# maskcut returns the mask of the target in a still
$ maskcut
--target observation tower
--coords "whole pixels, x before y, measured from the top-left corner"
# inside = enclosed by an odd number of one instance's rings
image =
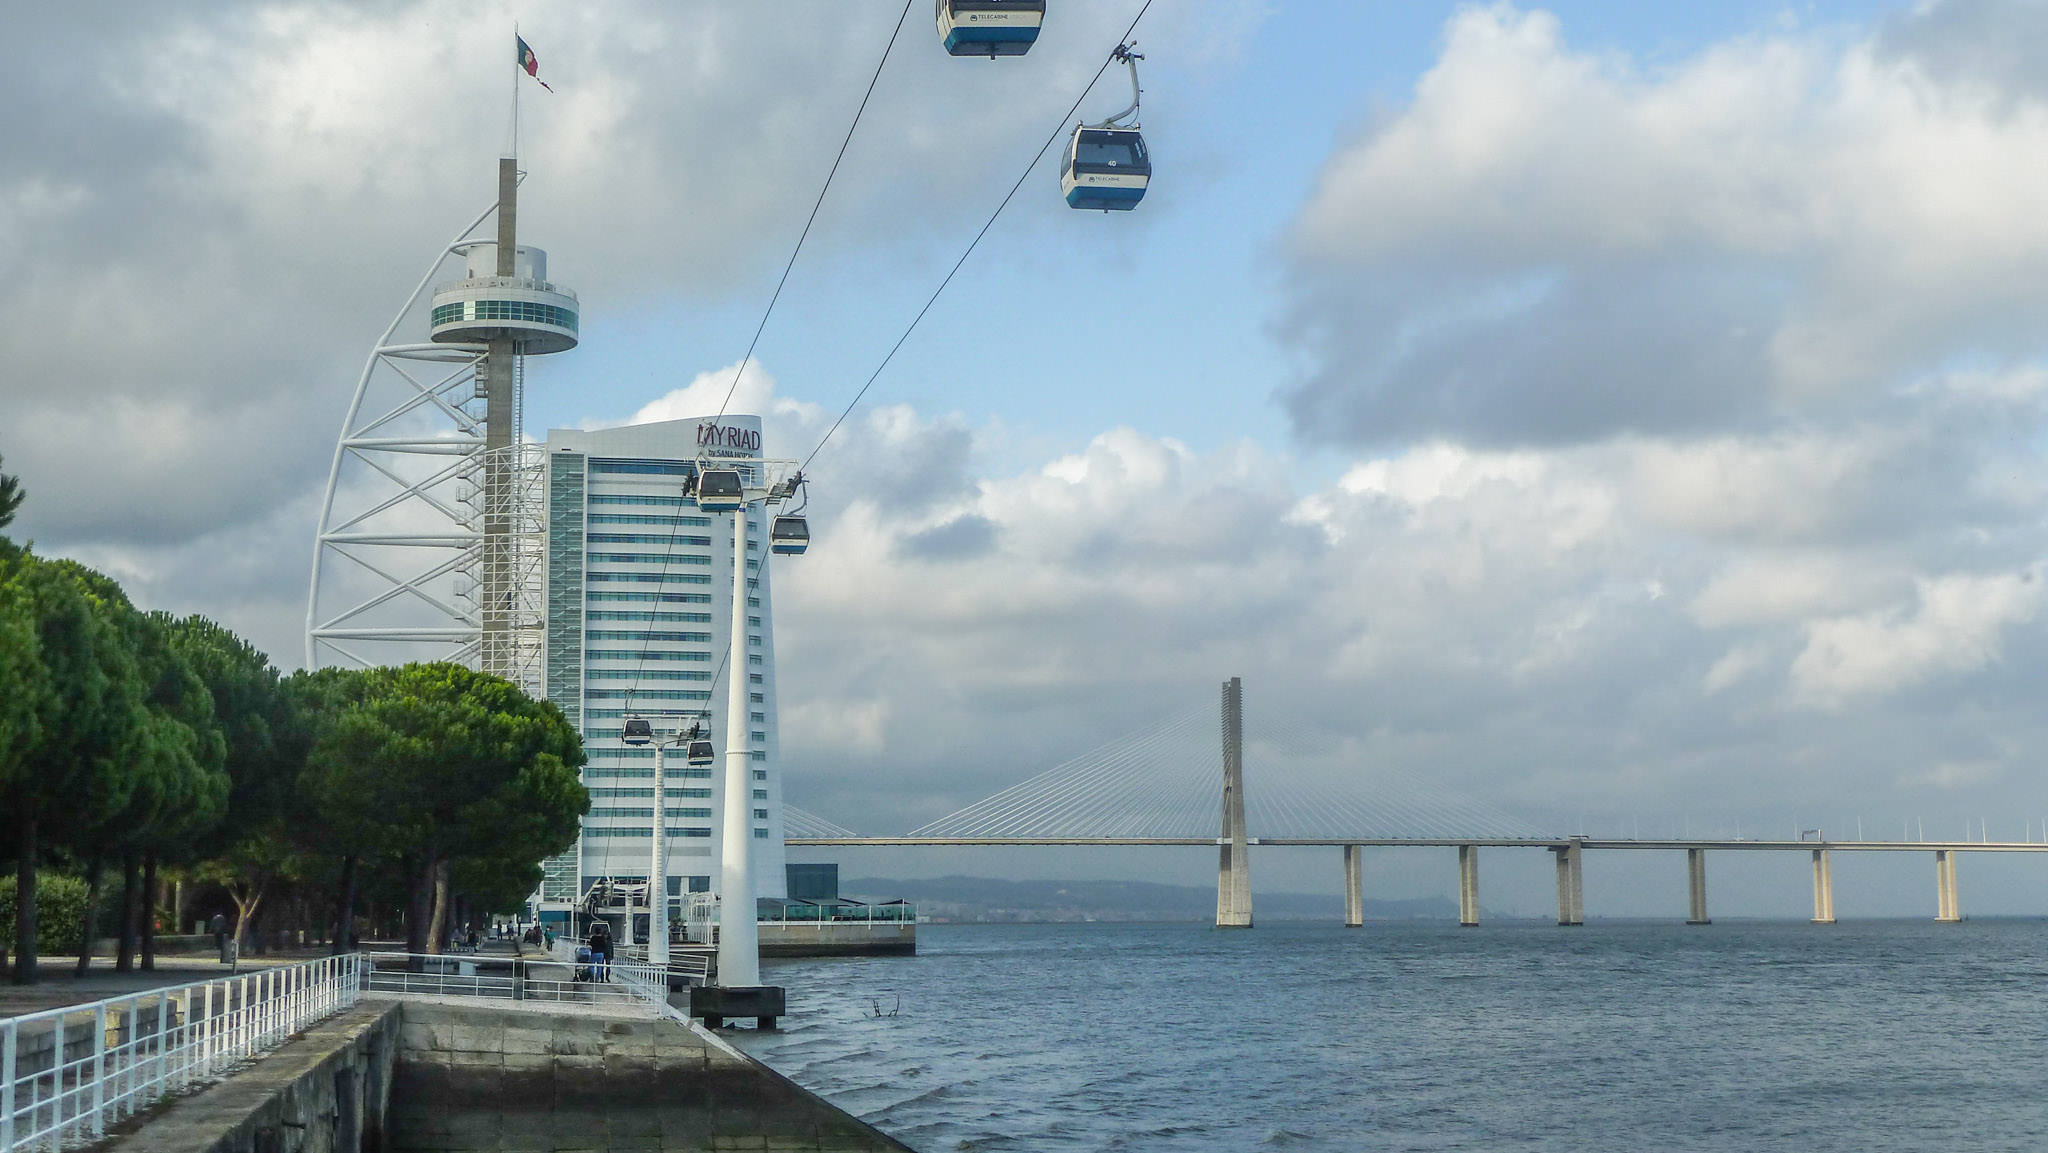
[[[546,252],[517,242],[517,160],[500,159],[496,201],[442,249],[371,351],[342,426],[322,504],[308,602],[305,661],[309,667],[449,659],[501,676],[539,695],[545,612],[544,453],[522,437],[525,358],[567,351],[578,343],[579,307],[575,292],[549,281]],[[437,282],[449,261],[463,261],[461,278]],[[472,235],[495,216],[495,239]],[[431,283],[430,310],[419,307]]]

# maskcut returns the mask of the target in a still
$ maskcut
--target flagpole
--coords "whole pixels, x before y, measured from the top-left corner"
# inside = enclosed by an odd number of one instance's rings
[[[516,160],[518,156],[519,102],[519,75],[523,68],[523,62],[519,62],[520,53],[519,48],[520,38],[517,24],[515,20],[515,66],[512,111],[512,133],[511,156]]]

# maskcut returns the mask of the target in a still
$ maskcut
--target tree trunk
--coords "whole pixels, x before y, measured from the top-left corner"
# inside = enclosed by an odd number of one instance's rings
[[[145,855],[143,862],[143,876],[142,891],[145,901],[140,928],[141,969],[154,972],[155,950],[155,935],[157,912],[161,904],[158,883],[158,861],[156,852],[152,850]]]
[[[356,895],[356,879],[357,859],[355,854],[348,854],[344,856],[333,941],[331,952],[336,956],[353,950],[353,917]]]
[[[124,851],[122,858],[122,884],[116,972],[133,971],[137,942],[137,925],[142,899],[139,874],[140,862],[136,851]]]
[[[411,876],[408,883],[408,904],[406,922],[406,952],[413,954],[423,954],[429,951],[434,879],[438,873],[438,863],[432,854],[428,854],[421,865]]]
[[[32,809],[20,818],[20,834],[16,882],[15,964],[12,981],[19,985],[33,984],[37,979],[36,921],[37,911],[36,901],[37,819]]]
[[[81,920],[81,940],[74,975],[84,976],[89,972],[93,951],[99,902],[101,893],[102,861],[95,855],[88,859],[86,877],[88,888]]]
[[[260,908],[263,895],[263,887],[259,886],[245,894],[230,887],[229,894],[236,906],[237,915],[232,939],[235,943],[237,956],[241,953],[245,935]]]
[[[450,862],[440,861],[437,865],[433,880],[433,905],[431,917],[431,943],[428,952],[437,954],[445,952],[448,944],[451,909],[449,886]]]

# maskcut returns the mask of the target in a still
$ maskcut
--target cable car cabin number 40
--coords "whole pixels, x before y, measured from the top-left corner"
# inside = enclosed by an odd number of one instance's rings
[[[939,36],[947,52],[954,56],[1020,56],[1026,54],[1039,35],[1046,7],[1044,0],[936,0],[936,19]]]
[[[1062,168],[1061,189],[1069,206],[1078,210],[1127,211],[1136,207],[1146,193],[1152,169],[1137,119],[1141,94],[1135,62],[1144,57],[1130,51],[1130,45],[1119,45],[1112,59],[1128,65],[1133,99],[1126,109],[1098,123],[1078,125],[1073,131]]]

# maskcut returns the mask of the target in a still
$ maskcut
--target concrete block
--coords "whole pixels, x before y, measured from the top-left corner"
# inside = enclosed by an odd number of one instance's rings
[[[451,1026],[452,1032],[452,1049],[464,1052],[482,1052],[501,1053],[504,1049],[504,1027],[456,1023]]]
[[[433,1030],[430,1025],[423,1023],[415,1023],[409,1019],[400,1027],[400,1044],[403,1049],[423,1053],[436,1049]]]
[[[548,1030],[509,1025],[503,1030],[503,1051],[507,1054],[547,1054],[552,1052],[553,1035]]]
[[[759,1150],[766,1150],[768,1146],[765,1137],[757,1136],[715,1136],[712,1140],[711,1148],[716,1151]]]

